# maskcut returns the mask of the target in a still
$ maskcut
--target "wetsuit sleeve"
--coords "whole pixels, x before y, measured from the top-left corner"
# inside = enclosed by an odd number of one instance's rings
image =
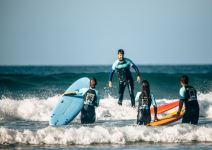
[[[112,69],[109,75],[109,81],[112,81],[113,76],[116,69],[116,67],[118,63],[118,61],[115,61],[112,66]]]
[[[138,67],[132,62],[133,61],[127,58],[124,59],[127,60],[127,61],[133,69],[134,69],[138,76],[140,76],[140,73]]]
[[[132,69],[133,67],[136,72],[138,77],[139,75],[140,77],[140,73],[138,68],[134,63],[132,67]]]
[[[98,91],[96,89],[96,93],[97,99],[96,104],[97,108],[99,106],[100,98]]]
[[[139,99],[140,94],[141,96],[141,92],[137,92],[135,99],[135,101],[138,101]]]
[[[109,76],[109,81],[113,81],[112,80],[115,70],[112,70]]]
[[[184,101],[186,97],[185,96],[186,92],[185,87],[182,87],[179,92],[179,99],[182,101]]]
[[[153,94],[151,94],[152,104],[154,107],[157,107],[156,100]]]
[[[84,88],[80,89],[77,93],[77,95],[82,95],[82,96],[90,89],[86,88]]]

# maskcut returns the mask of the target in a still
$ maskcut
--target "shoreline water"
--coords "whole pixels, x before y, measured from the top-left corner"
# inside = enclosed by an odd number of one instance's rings
[[[72,67],[47,67],[49,66],[41,67],[0,67],[0,145],[0,149],[78,149],[76,150],[85,149],[148,149],[152,150],[165,149],[181,149],[185,150],[190,147],[196,150],[212,148],[212,142],[212,65],[206,66],[195,66],[148,66],[144,67],[140,66],[143,78],[149,80],[151,84],[151,88],[156,97],[157,104],[162,105],[178,99],[179,84],[178,82],[180,75],[184,73],[188,74],[191,79],[191,83],[198,89],[198,98],[200,105],[200,122],[197,127],[189,125],[181,125],[180,121],[168,126],[158,127],[154,128],[136,125],[136,120],[137,110],[130,107],[130,101],[126,90],[122,107],[117,105],[117,78],[115,77],[113,81],[114,89],[107,89],[107,83],[110,66],[100,66],[94,67],[90,66]],[[67,89],[69,85],[79,78],[85,76],[95,76],[98,80],[98,85],[97,87],[101,94],[100,107],[96,108],[97,114],[97,121],[94,125],[82,126],[79,122],[80,115],[68,126],[59,128],[49,127],[48,122],[51,111],[63,92]],[[135,82],[135,93],[140,90],[138,84]]]

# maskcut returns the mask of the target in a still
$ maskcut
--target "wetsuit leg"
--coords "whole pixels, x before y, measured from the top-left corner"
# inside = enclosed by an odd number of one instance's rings
[[[143,109],[139,109],[138,111],[137,118],[137,124],[139,125],[143,125],[144,123],[144,114]]]
[[[85,122],[85,116],[86,110],[85,112],[84,106],[81,111],[81,119],[80,117],[81,121],[81,124],[84,124]]]
[[[128,80],[127,86],[129,91],[129,94],[131,99],[131,103],[132,107],[135,107],[135,102],[134,89],[134,83],[133,79],[129,79],[131,80]]]
[[[122,105],[123,98],[124,92],[126,86],[126,82],[119,82],[119,97],[118,104],[121,105]]]
[[[81,112],[81,123],[84,124],[90,123],[94,123],[96,118],[95,112],[95,108],[92,106],[84,106]],[[88,108],[85,108],[86,107]]]
[[[190,123],[190,116],[188,111],[185,111],[185,112],[182,119],[182,123]]]
[[[151,117],[150,110],[145,109],[141,109],[139,110],[138,111],[137,120],[137,124],[142,125],[146,125],[150,123],[151,121]]]
[[[199,114],[199,109],[197,109],[193,111],[191,119],[191,124],[197,125],[198,124]]]
[[[199,114],[199,110],[197,109],[198,110],[194,109],[190,109],[192,110],[187,110],[184,115],[182,121],[182,123],[190,123],[196,125],[198,124]]]
[[[147,112],[146,117],[146,124],[145,125],[149,124],[151,121],[151,116],[150,109],[146,110],[147,111],[146,114]]]

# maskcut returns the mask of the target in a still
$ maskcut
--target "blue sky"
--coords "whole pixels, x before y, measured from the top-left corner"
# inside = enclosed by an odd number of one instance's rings
[[[33,0],[0,0],[0,65],[101,65],[112,64],[117,56],[117,50],[121,48],[125,50],[126,56],[131,59],[137,64],[212,64],[212,1],[210,0],[114,0]]]

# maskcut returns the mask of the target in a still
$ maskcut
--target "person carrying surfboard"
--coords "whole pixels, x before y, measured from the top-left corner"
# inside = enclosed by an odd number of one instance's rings
[[[65,96],[72,95],[77,95],[75,94],[81,95],[83,96],[84,102],[83,107],[81,111],[81,123],[83,124],[94,123],[96,119],[95,107],[98,107],[99,105],[99,96],[98,92],[95,88],[97,84],[97,82],[96,78],[90,78],[90,87],[88,88],[83,88],[78,91],[74,91],[64,94]]]
[[[124,51],[123,49],[119,49],[118,52],[118,58],[114,63],[112,66],[112,70],[109,77],[109,88],[112,88],[112,80],[114,72],[116,71],[118,75],[119,83],[119,97],[118,104],[121,105],[122,105],[124,91],[126,86],[128,87],[129,93],[131,99],[131,103],[132,107],[135,107],[134,87],[134,83],[132,75],[130,70],[131,66],[136,71],[137,75],[137,81],[140,82],[141,80],[141,76],[138,67],[129,59],[124,57]]]
[[[153,95],[150,91],[150,86],[148,81],[147,80],[143,80],[141,84],[141,92],[138,92],[136,96],[135,100],[138,101],[138,109],[137,120],[137,124],[142,125],[146,125],[150,123],[151,121],[151,117],[150,106],[153,105],[154,107],[154,121],[156,121],[158,120],[157,115],[157,108],[156,101]]]
[[[187,75],[183,75],[180,80],[181,88],[179,92],[180,98],[179,104],[179,108],[177,114],[179,115],[182,109],[183,105],[184,102],[185,106],[185,112],[183,116],[182,123],[190,123],[196,125],[198,124],[199,114],[199,106],[197,98],[197,93],[194,87],[188,85],[189,81],[189,79]]]
[[[90,88],[85,92],[84,97],[84,103],[83,107],[81,111],[81,123],[84,124],[90,123],[94,123],[96,119],[95,107],[98,107],[99,105],[99,99],[100,101],[99,97],[98,92],[95,88],[97,84],[97,80],[95,78],[91,78],[90,81]]]

